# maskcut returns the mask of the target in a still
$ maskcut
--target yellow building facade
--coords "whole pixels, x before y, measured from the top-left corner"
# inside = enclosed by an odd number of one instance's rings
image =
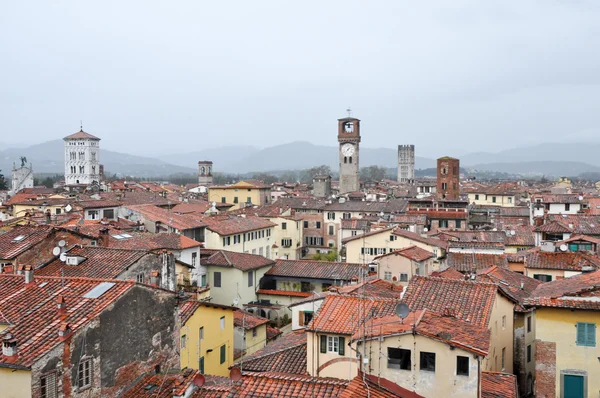
[[[182,369],[187,368],[199,370],[205,374],[228,377],[229,373],[229,367],[234,365],[234,307],[225,306],[206,302],[187,302],[182,307],[181,313],[192,313],[185,317],[181,326],[179,343],[180,347],[180,365]]]
[[[255,181],[240,181],[231,185],[222,185],[209,187],[208,194],[208,198],[209,202],[226,203],[235,205],[230,210],[235,210],[245,206],[246,202],[256,206],[264,205],[270,203],[271,187]]]
[[[4,398],[27,398],[31,397],[31,372],[27,370],[18,370],[7,368],[0,368],[0,396]]]

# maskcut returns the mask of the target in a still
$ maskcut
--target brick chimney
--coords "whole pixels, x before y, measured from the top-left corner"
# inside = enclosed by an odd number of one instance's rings
[[[57,309],[58,313],[62,315],[66,314],[67,309],[66,306],[66,302],[64,298],[64,296],[60,295],[57,298]]]
[[[102,247],[108,247],[109,243],[109,239],[108,228],[103,228],[99,230],[99,234],[98,245]]]
[[[60,324],[58,332],[58,336],[62,339],[63,339],[67,338],[70,334],[71,332],[71,328],[69,324],[65,322],[64,322]]]
[[[10,332],[9,332],[5,334],[3,338],[2,355],[8,359],[9,358],[16,358],[17,354],[17,341],[14,337]]]

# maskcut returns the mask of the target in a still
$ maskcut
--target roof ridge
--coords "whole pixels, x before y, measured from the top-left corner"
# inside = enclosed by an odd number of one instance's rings
[[[248,362],[264,358],[265,357],[273,355],[302,346],[303,345],[307,345],[307,341],[303,341],[305,342],[302,342],[287,346],[277,350],[257,356],[253,357],[246,358],[245,357],[244,362]],[[268,345],[264,347],[268,347]]]

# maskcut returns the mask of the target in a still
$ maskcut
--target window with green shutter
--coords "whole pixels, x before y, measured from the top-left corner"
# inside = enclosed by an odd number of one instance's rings
[[[327,351],[327,336],[323,335],[321,335],[320,338],[320,352],[322,353],[326,353]]]
[[[338,339],[339,343],[339,355],[344,356],[345,354],[345,340],[343,337],[339,337]]]
[[[199,360],[199,370],[201,374],[204,374],[204,357],[201,357]]]
[[[583,323],[579,322],[576,326],[577,326],[577,340],[576,344],[579,346],[583,346],[596,347],[596,323]]]
[[[220,348],[220,364],[221,364],[225,363],[226,359],[226,345],[222,345]]]

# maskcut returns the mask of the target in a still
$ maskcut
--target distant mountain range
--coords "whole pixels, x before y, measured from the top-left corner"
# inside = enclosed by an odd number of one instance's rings
[[[196,173],[198,160],[213,160],[215,172],[235,173],[266,172],[277,170],[299,170],[325,164],[336,170],[338,166],[338,147],[316,145],[302,141],[290,143],[261,149],[249,146],[227,146],[215,149],[208,149],[192,152],[159,156],[158,158],[138,156],[102,149],[100,157],[106,172],[148,178],[180,174]],[[561,144],[553,143],[501,151],[496,153],[476,152],[460,156],[461,167],[468,170],[489,171],[526,175],[575,176],[587,172],[600,172],[600,144]],[[62,140],[55,140],[25,148],[12,148],[0,150],[0,168],[5,175],[9,175],[13,162],[19,164],[19,156],[26,156],[28,161],[33,163],[35,173],[64,173],[64,148]],[[388,148],[360,148],[360,163],[362,167],[374,165],[390,168],[397,168],[397,150]],[[435,159],[416,156],[416,169],[434,168],[436,164]]]

